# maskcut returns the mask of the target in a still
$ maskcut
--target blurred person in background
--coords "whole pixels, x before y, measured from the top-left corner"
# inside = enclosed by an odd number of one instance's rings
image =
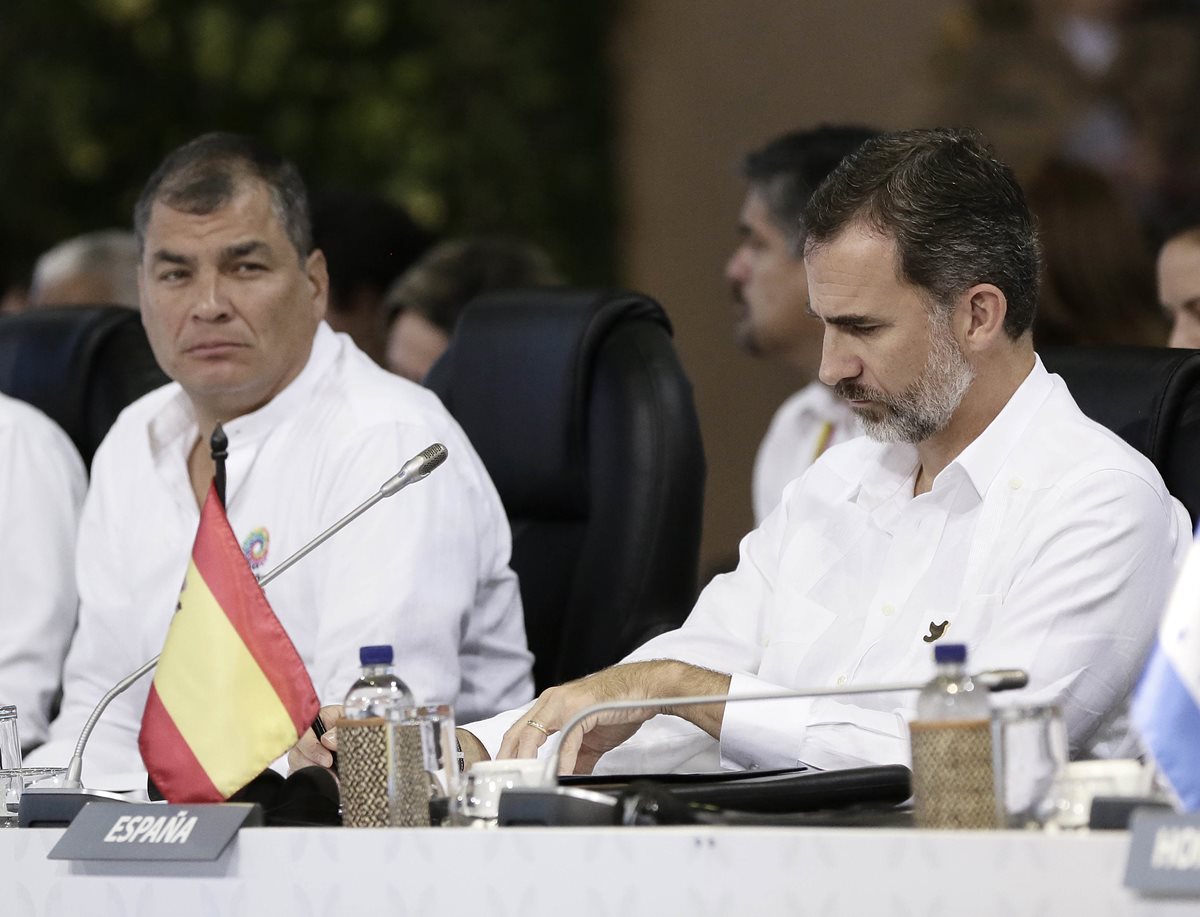
[[[859,423],[847,405],[815,378],[821,357],[823,325],[808,312],[808,281],[803,258],[802,214],[813,192],[846,155],[878,132],[866,128],[849,126],[822,126],[815,129],[784,134],[745,156],[740,170],[748,185],[738,222],[739,242],[724,270],[736,305],[738,343],[752,355],[786,362],[806,384],[777,410],[759,449],[754,466],[752,489],[755,524],[760,524],[779,502],[784,488],[830,446],[861,434]]]
[[[1114,180],[1145,219],[1157,226],[1170,221],[1175,208],[1200,201],[1200,93],[1200,18],[1195,4],[1176,0],[960,0],[946,15],[933,61],[934,107],[928,114],[934,122],[967,125],[981,130],[1025,180],[1046,156],[1059,155],[1094,166]]]
[[[1025,183],[1027,198],[1036,218],[1045,260],[1034,327],[1036,346],[1114,344],[1164,346],[1169,329],[1156,302],[1152,250],[1132,208],[1109,179],[1091,167],[1052,156]]]
[[[34,267],[29,295],[29,308],[61,306],[96,305],[118,305],[138,309],[137,276],[139,257],[136,239],[131,231],[116,229],[108,229],[80,235],[57,244],[39,257]]]
[[[482,236],[448,240],[437,245],[420,258],[390,289],[385,298],[389,324],[386,367],[394,373],[419,382],[447,348],[460,312],[472,300],[483,294],[561,285],[563,280],[549,256],[536,245],[515,238]]]
[[[1161,249],[1157,260],[1157,276],[1159,300],[1171,324],[1169,347],[1200,349],[1200,223],[1172,234]]]
[[[328,190],[314,195],[312,203],[312,225],[314,246],[325,253],[329,274],[329,297],[326,321],[335,330],[349,334],[357,346],[381,366],[385,364],[387,341],[387,318],[383,307],[385,290],[434,242],[431,234],[417,224],[403,208],[368,194],[346,190]]]

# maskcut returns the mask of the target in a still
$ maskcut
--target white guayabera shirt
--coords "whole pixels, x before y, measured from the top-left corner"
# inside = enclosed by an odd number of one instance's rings
[[[264,574],[377,491],[407,460],[437,440],[448,446],[449,458],[429,478],[378,504],[265,588],[267,597],[306,665],[322,704],[340,703],[359,671],[358,647],[368,644],[393,644],[397,671],[419,701],[452,703],[461,717],[484,715],[529,699],[532,686],[517,579],[508,566],[511,534],[499,497],[471,445],[435,395],[374,365],[350,340],[320,325],[307,366],[287,388],[257,412],[228,422],[227,509],[231,526],[256,572]],[[80,624],[66,664],[64,707],[36,761],[65,764],[87,715],[106,689],[160,651],[189,559],[199,517],[185,462],[198,431],[189,400],[173,383],[137,401],[123,412],[97,454],[79,538]],[[85,774],[127,772],[141,767],[136,742],[150,677],[116,700],[101,721],[85,756]]]
[[[937,476],[929,493],[913,497],[917,460],[914,447],[857,439],[831,450],[786,489],[781,505],[742,542],[739,567],[709,584],[683,627],[651,640],[628,659],[676,658],[732,675],[731,695],[787,688],[852,686],[926,680],[933,672],[931,637],[967,644],[970,670],[1019,667],[1030,673],[1029,688],[1003,696],[1006,702],[1061,704],[1073,751],[1112,752],[1123,737],[1127,698],[1141,670],[1175,575],[1190,542],[1191,522],[1149,461],[1079,411],[1061,379],[1046,372],[1040,361],[990,426]],[[599,763],[598,771],[666,770],[719,762],[726,767],[835,767],[909,762],[908,722],[916,693],[727,704],[719,745],[680,719],[659,716]],[[494,752],[502,719],[477,727]]]

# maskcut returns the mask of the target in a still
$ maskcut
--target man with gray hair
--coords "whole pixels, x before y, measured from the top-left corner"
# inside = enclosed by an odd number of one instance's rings
[[[378,490],[408,460],[435,441],[446,444],[450,458],[429,480],[374,509],[267,588],[267,596],[325,701],[340,698],[357,677],[359,645],[391,643],[402,676],[419,700],[453,703],[465,717],[521,703],[533,692],[516,577],[508,566],[511,533],[498,495],[468,439],[433,394],[378,367],[347,338],[323,323],[329,282],[323,254],[312,246],[305,188],[294,166],[271,151],[235,134],[208,134],[172,152],[150,179],[135,207],[142,317],[156,360],[174,381],[125,409],[96,453],[78,541],[79,625],[65,667],[63,708],[37,760],[63,764],[91,708],[108,688],[161,650],[214,470],[208,439],[218,421],[228,438],[227,516],[251,567],[264,574]],[[146,679],[113,703],[93,736],[85,766],[92,774],[140,772],[137,736],[149,686]]]
[[[820,376],[861,418],[867,435],[829,450],[786,490],[782,506],[743,541],[738,569],[711,582],[682,628],[650,640],[619,665],[544,692],[532,706],[465,728],[460,735],[468,758],[532,756],[581,709],[615,699],[650,700],[646,708],[596,714],[562,740],[564,771],[695,769],[699,762],[734,767],[843,766],[907,762],[915,696],[887,694],[674,707],[651,699],[699,695],[740,696],[774,689],[833,688],[925,680],[933,674],[931,642],[947,639],[970,646],[972,669],[1016,667],[1028,671],[1029,683],[1012,701],[1061,705],[1073,752],[1103,755],[1125,751],[1124,711],[1191,533],[1190,521],[1147,459],[1080,412],[1061,379],[1047,372],[1033,350],[1031,330],[1040,271],[1033,219],[1013,174],[973,134],[923,129],[868,140],[814,193],[806,212],[805,258],[812,315],[825,327]]]
[[[138,305],[137,277],[139,256],[137,238],[128,230],[110,229],[83,234],[60,243],[40,256],[35,265],[30,288],[29,301],[31,307],[94,305],[120,305],[135,309]]]

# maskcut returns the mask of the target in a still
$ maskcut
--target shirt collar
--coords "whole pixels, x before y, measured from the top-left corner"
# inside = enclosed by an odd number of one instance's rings
[[[1044,367],[1039,357],[1035,357],[1034,367],[995,418],[934,480],[932,490],[937,491],[964,477],[971,482],[978,497],[982,497],[1016,444],[1036,410],[1049,395],[1053,387],[1053,378]],[[876,461],[869,464],[851,498],[868,510],[873,510],[894,499],[903,488],[907,488],[904,497],[910,498],[919,461],[916,447],[910,443],[880,445]]]
[[[340,347],[337,335],[322,321],[315,334],[309,357],[303,369],[287,387],[259,409],[225,422],[223,426],[233,452],[234,443],[248,445],[262,440],[285,418],[294,414],[296,407],[309,399],[327,368],[337,357]],[[164,408],[150,419],[148,431],[151,450],[156,463],[172,454],[182,454],[185,459],[199,433],[195,411],[190,400],[182,388],[175,384],[175,390]]]
[[[979,436],[962,451],[938,477],[955,467],[964,472],[980,498],[984,495],[1036,412],[1053,389],[1053,379],[1036,354],[1033,368],[998,414]]]

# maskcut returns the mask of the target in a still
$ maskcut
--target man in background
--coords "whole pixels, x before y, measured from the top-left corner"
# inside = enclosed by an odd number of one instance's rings
[[[850,409],[816,378],[821,356],[822,324],[807,313],[808,285],[803,258],[803,212],[813,192],[843,158],[877,132],[865,128],[849,126],[826,126],[782,135],[744,157],[742,173],[749,185],[739,219],[740,241],[725,269],[737,309],[737,339],[750,354],[788,363],[806,384],[777,410],[759,449],[754,466],[752,489],[755,524],[759,524],[777,506],[785,486],[831,446],[860,434],[859,424]]]
[[[133,233],[126,230],[111,229],[84,234],[59,243],[39,257],[34,268],[29,295],[29,306],[33,308],[59,306],[96,305],[119,305],[134,309],[138,307],[137,272],[139,259],[137,241]]]
[[[333,330],[348,333],[357,346],[379,365],[385,365],[388,336],[388,313],[384,306],[384,295],[390,286],[433,242],[433,236],[418,225],[402,207],[366,193],[346,190],[328,190],[314,195],[312,207],[313,243],[325,254],[329,275],[329,298],[326,320]]]
[[[1169,346],[1181,348],[1200,348],[1200,224],[1178,232],[1169,238],[1160,251],[1157,263],[1157,276],[1159,300],[1171,324]]]

